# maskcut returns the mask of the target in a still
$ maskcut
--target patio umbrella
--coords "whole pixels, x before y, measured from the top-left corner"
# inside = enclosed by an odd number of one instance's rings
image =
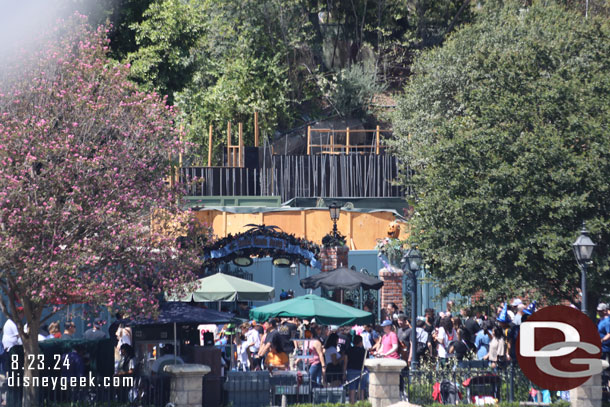
[[[250,318],[260,321],[264,321],[273,317],[295,317],[303,319],[310,319],[315,318],[317,322],[327,325],[341,325],[364,324],[373,322],[373,314],[323,298],[313,294],[309,294],[288,300],[270,304],[250,310]]]
[[[200,279],[193,283],[187,287],[187,293],[184,297],[179,297],[172,294],[165,294],[168,301],[194,302],[217,301],[233,302],[234,301],[265,301],[272,300],[275,296],[275,292],[273,287],[268,286],[225,274],[219,273]]]
[[[329,272],[322,272],[312,276],[300,280],[300,285],[306,289],[312,289],[323,288],[328,290],[343,289],[358,289],[358,288],[379,290],[385,283],[377,278],[348,268],[339,268]]]

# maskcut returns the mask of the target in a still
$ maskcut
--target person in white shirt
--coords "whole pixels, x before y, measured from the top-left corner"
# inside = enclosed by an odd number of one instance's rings
[[[248,347],[247,340],[244,334],[237,336],[236,334],[234,341],[236,347],[237,363],[237,367],[239,371],[246,371],[250,370],[250,365],[248,355]]]
[[[437,354],[440,359],[446,359],[448,353],[449,343],[453,341],[457,337],[457,333],[453,327],[453,323],[450,317],[444,317],[440,323],[440,327],[438,328],[438,332],[435,339],[438,343],[437,348]]]
[[[242,330],[246,338],[246,345],[250,353],[253,354],[257,353],[260,347],[260,335],[257,330],[250,326],[251,327],[246,326],[245,334],[243,327]]]
[[[8,353],[13,346],[22,344],[17,325],[13,320],[7,319],[4,325],[3,330],[2,343],[4,348]],[[23,312],[23,308],[19,307],[17,310],[19,318],[22,319],[24,314]]]

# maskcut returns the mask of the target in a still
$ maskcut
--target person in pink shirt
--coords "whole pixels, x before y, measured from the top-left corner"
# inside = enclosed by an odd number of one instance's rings
[[[392,322],[389,320],[384,320],[381,325],[384,331],[384,334],[380,342],[381,344],[381,350],[376,353],[377,357],[383,357],[396,359],[400,358],[398,351],[399,345],[397,334],[392,330]]]

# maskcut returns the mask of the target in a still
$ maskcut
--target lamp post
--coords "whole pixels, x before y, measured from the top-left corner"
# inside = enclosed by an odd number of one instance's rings
[[[411,370],[417,370],[417,337],[416,333],[417,311],[416,309],[417,305],[417,274],[421,268],[422,260],[422,256],[419,250],[414,247],[412,247],[406,251],[401,260],[402,268],[404,273],[410,271],[412,280],[411,289],[411,301],[412,299],[411,309]]]
[[[573,249],[576,260],[581,269],[582,276],[581,277],[581,290],[582,294],[581,303],[581,311],[587,315],[586,278],[586,272],[587,264],[591,259],[593,251],[596,245],[591,239],[588,234],[585,224],[584,220],[583,222],[581,234],[573,244]]]
[[[333,222],[333,233],[336,238],[338,233],[337,228],[337,222],[340,216],[340,207],[335,200],[329,206],[330,217]]]

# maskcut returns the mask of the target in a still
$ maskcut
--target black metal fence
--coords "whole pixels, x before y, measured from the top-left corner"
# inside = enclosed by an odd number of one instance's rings
[[[302,403],[320,404],[329,403],[346,403],[349,397],[347,385],[333,387],[324,387],[312,382],[309,375],[305,372],[288,371],[271,374],[267,371],[259,371],[257,372],[230,372],[224,385],[225,396],[224,405],[231,406],[256,407],[279,405],[283,405],[282,401],[285,397],[287,405]],[[206,406],[204,397],[204,405]]]
[[[404,370],[401,374],[405,387],[404,395],[411,402],[417,404],[429,404],[444,398],[457,398],[464,402],[474,403],[476,398],[484,398],[495,399],[499,401],[518,402],[528,402],[531,383],[517,366],[511,365],[502,369],[480,368],[469,368],[467,364],[462,367],[452,367],[425,369],[413,371]]]
[[[193,196],[217,196],[230,195],[253,196],[280,196],[283,202],[296,197],[342,196],[347,197],[402,197],[411,191],[393,183],[399,177],[397,157],[387,155],[341,155],[337,156],[315,155],[305,156],[273,156],[270,161],[270,166],[263,165],[251,168],[219,167],[186,167],[181,169],[181,181],[187,185],[187,194]]]
[[[165,407],[169,401],[170,393],[170,377],[166,376],[150,377],[146,376],[130,377],[97,377],[89,378],[85,376],[82,381],[79,377],[72,380],[66,377],[56,377],[57,380],[49,380],[45,385],[41,382],[39,386],[39,407],[59,407],[63,406],[78,407],[106,407],[130,406],[153,407]],[[23,386],[11,386],[7,382],[2,390],[6,395],[6,405],[13,407],[22,407]]]

